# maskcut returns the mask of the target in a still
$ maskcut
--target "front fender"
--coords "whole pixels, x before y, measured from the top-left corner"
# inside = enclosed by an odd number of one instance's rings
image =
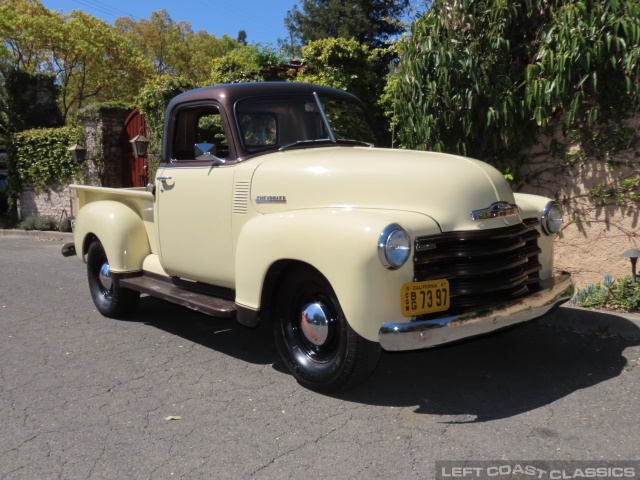
[[[357,333],[368,340],[377,341],[379,327],[391,318],[402,319],[400,312],[400,288],[403,283],[412,280],[414,268],[410,259],[401,269],[389,270],[383,267],[378,257],[377,246],[381,232],[390,224],[398,223],[412,236],[439,233],[440,229],[434,221],[425,215],[409,212],[346,209],[342,210],[314,210],[294,211],[258,216],[246,223],[240,232],[236,252],[236,303],[240,306],[259,311],[264,280],[271,265],[281,260],[293,260],[311,265],[324,275],[333,287],[348,322]]]
[[[557,235],[549,235],[544,232],[541,226],[539,226],[540,237],[538,241],[538,246],[543,250],[539,256],[539,260],[543,268],[540,272],[540,279],[547,279],[553,277],[554,257],[554,241]],[[541,219],[542,211],[550,199],[542,196],[519,193],[514,194],[516,202],[521,211],[520,215],[522,219],[527,218],[534,218]]]
[[[92,236],[98,237],[103,246],[108,258],[111,271],[117,273],[123,273],[141,270],[143,261],[150,253],[149,241],[143,221],[139,214],[127,205],[116,201],[105,200],[92,202],[83,206],[76,217],[74,231],[74,240],[83,260],[89,245],[88,239]]]

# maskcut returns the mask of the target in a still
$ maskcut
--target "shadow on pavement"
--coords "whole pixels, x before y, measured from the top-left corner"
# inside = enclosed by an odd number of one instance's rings
[[[629,314],[607,313],[571,306],[565,304],[560,308],[540,319],[541,323],[552,326],[559,326],[576,332],[585,333],[597,333],[617,336],[628,339],[640,339],[640,315],[636,314]]]
[[[623,353],[626,348],[640,345],[640,340],[629,340],[593,334],[582,334],[536,322],[443,348],[401,353],[383,353],[376,371],[365,383],[349,391],[333,395],[337,399],[372,405],[403,407],[418,406],[414,413],[444,416],[463,416],[460,420],[452,419],[453,423],[481,422],[510,417],[551,403],[573,392],[616,377],[624,371],[627,361]],[[255,329],[244,328],[234,321],[212,318],[145,296],[132,320],[142,322],[243,361],[258,364],[272,364],[280,373],[286,371],[274,346],[270,325],[265,324]]]
[[[626,348],[640,345],[640,340],[625,340],[618,338],[576,333],[560,328],[533,322],[507,331],[436,350],[384,355],[373,377],[368,382],[352,392],[346,392],[341,398],[369,404],[396,406],[419,406],[414,413],[465,417],[452,423],[480,422],[506,418],[547,405],[578,390],[592,386],[620,375],[628,364],[623,352]]]
[[[273,341],[273,332],[269,325],[265,324],[255,328],[248,328],[239,324],[234,320],[214,318],[190,310],[155,298],[145,296],[140,299],[140,304],[136,312],[128,318],[129,321],[142,322],[159,329],[235,358],[251,363],[264,365],[279,362],[280,358]],[[285,371],[285,366],[281,365],[278,370]]]

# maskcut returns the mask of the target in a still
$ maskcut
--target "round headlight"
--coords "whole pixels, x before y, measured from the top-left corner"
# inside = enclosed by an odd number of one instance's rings
[[[541,220],[543,230],[547,235],[551,235],[557,233],[561,226],[563,221],[563,212],[561,206],[557,203],[552,201],[548,203],[542,211]]]
[[[378,245],[378,252],[379,258],[383,266],[387,268],[394,269],[402,267],[406,263],[411,253],[411,241],[409,236],[403,228],[396,224],[391,224],[381,233]]]

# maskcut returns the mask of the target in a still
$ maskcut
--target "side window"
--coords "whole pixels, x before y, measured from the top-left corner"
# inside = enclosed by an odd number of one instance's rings
[[[219,109],[213,106],[200,107],[179,109],[174,125],[175,130],[172,147],[172,158],[179,161],[207,161],[214,158],[227,159],[229,155],[229,149],[228,138],[225,132]]]

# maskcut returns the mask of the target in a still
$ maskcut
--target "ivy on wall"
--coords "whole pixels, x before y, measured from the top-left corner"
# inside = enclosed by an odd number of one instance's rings
[[[35,188],[44,190],[47,186],[59,185],[71,179],[84,168],[85,164],[74,164],[71,155],[67,149],[75,143],[83,143],[81,127],[60,127],[62,128],[28,130],[15,134],[13,138],[14,164],[20,179],[24,183],[32,184]]]

